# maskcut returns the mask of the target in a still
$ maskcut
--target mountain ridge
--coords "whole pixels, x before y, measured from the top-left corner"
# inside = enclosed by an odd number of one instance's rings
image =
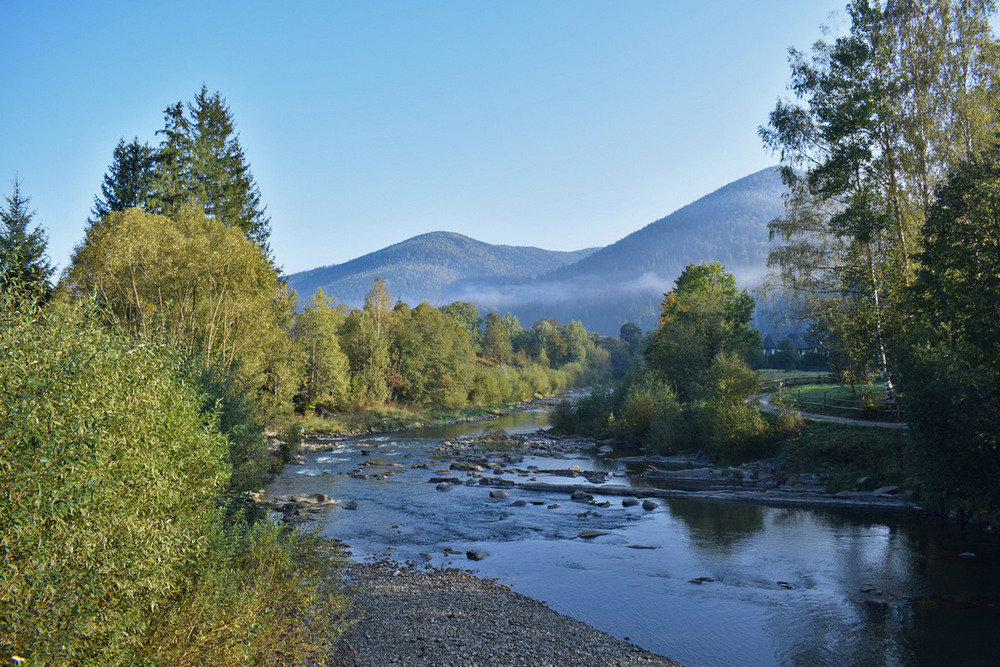
[[[375,276],[385,278],[390,294],[412,304],[426,300],[437,306],[458,300],[473,301],[481,311],[513,312],[527,327],[542,316],[566,322],[574,319],[605,335],[617,335],[619,327],[628,320],[646,330],[656,325],[661,298],[688,264],[718,261],[734,274],[742,287],[753,287],[766,269],[768,242],[767,223],[782,214],[784,189],[777,167],[770,167],[733,181],[603,247],[566,252],[544,250],[528,246],[491,245],[454,232],[428,232],[344,263],[289,275],[288,282],[305,300],[319,286],[342,302],[359,307]]]

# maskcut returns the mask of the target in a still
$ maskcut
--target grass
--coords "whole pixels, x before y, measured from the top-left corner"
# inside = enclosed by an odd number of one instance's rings
[[[352,412],[338,413],[329,417],[320,417],[316,415],[296,416],[295,421],[306,435],[351,435],[365,432],[373,429],[380,432],[401,430],[431,424],[438,424],[500,412],[510,408],[513,403],[487,406],[469,406],[455,409],[391,406],[364,409]]]
[[[805,423],[799,432],[779,445],[777,455],[785,461],[787,471],[791,474],[815,472],[824,476],[831,491],[852,490],[870,490],[890,484],[905,486],[910,476],[910,441],[906,431],[868,426],[838,424],[829,422],[810,421]]]
[[[811,413],[850,418],[885,421],[897,421],[895,414],[883,412],[886,406],[883,386],[879,384],[857,385],[853,388],[845,384],[811,384],[787,388],[783,395],[775,395],[775,403]]]

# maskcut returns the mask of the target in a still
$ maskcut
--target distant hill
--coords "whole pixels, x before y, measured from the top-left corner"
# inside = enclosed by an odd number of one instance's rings
[[[490,245],[456,233],[432,231],[341,264],[317,268],[288,276],[288,282],[298,293],[301,302],[305,302],[321,287],[340,302],[360,308],[375,276],[384,278],[391,295],[413,305],[426,300],[436,305],[453,302],[454,284],[475,279],[484,284],[498,284],[528,280],[584,258],[595,252],[596,248],[569,252],[553,251],[524,246]]]
[[[735,181],[601,249],[557,252],[528,247],[490,245],[458,234],[437,232],[421,235],[348,262],[291,275],[287,280],[305,302],[320,286],[339,301],[360,307],[375,275],[384,277],[391,295],[414,305],[424,300],[436,305],[461,300],[473,301],[481,311],[513,312],[527,328],[540,317],[552,317],[564,323],[575,319],[605,335],[617,335],[621,325],[629,320],[646,330],[656,325],[661,299],[688,264],[718,261],[735,274],[742,288],[756,285],[765,272],[768,243],[767,223],[782,214],[784,189],[777,168],[769,168]]]
[[[674,281],[689,263],[718,261],[735,274],[741,287],[755,286],[764,274],[768,249],[767,223],[782,214],[784,189],[777,168],[769,168],[735,181],[660,219],[573,264],[563,266],[529,283],[497,285],[469,286],[455,298],[467,298],[488,309],[513,312],[527,325],[545,315],[564,322],[574,318],[606,335],[616,335],[621,324],[629,320],[644,329],[655,326],[663,294],[671,289]]]

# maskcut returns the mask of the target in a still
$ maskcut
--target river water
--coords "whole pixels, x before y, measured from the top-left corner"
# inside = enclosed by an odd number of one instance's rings
[[[610,500],[611,507],[597,508],[570,501],[567,494],[510,489],[508,498],[490,499],[489,488],[458,486],[444,493],[426,481],[449,461],[432,459],[429,451],[443,440],[475,434],[483,424],[430,427],[406,433],[347,439],[334,451],[308,455],[305,465],[289,466],[272,487],[271,493],[321,493],[360,504],[357,510],[330,510],[314,523],[321,534],[348,542],[355,559],[376,556],[473,569],[604,631],[689,665],[995,665],[999,661],[995,633],[1000,626],[1000,539],[926,515],[781,508],[665,499],[652,511],[622,506],[620,497],[595,495],[595,501]],[[527,457],[517,467],[604,469],[617,473],[608,483],[623,484],[624,464],[596,457],[562,460]],[[546,425],[545,413],[527,412],[499,419],[508,433],[528,433]],[[360,480],[345,475],[365,463],[365,470],[399,472],[383,480]],[[576,537],[585,528],[608,533],[591,540]],[[582,480],[539,474],[538,481],[577,482]],[[464,557],[468,550],[487,556],[476,563]],[[410,466],[430,462],[430,470]]]

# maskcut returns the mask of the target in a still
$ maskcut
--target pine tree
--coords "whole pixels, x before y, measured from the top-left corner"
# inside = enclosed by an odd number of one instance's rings
[[[203,85],[192,103],[185,105],[180,101],[164,110],[164,128],[156,133],[164,136],[156,155],[150,202],[151,211],[174,217],[186,201],[198,202],[208,216],[219,219],[225,227],[237,227],[269,257],[270,221],[239,140],[231,110],[219,92],[210,94]]]
[[[170,217],[176,215],[182,205],[190,199],[187,166],[189,124],[185,116],[183,104],[179,102],[164,110],[164,129],[158,130],[156,134],[162,134],[164,138],[156,154],[153,181],[153,192],[151,198],[151,211]]]
[[[39,227],[29,232],[34,212],[29,209],[30,197],[22,195],[20,181],[14,179],[12,194],[4,197],[5,205],[0,208],[0,291],[14,292],[46,298],[51,292],[50,278],[53,272],[45,255],[47,243],[43,230]]]
[[[152,191],[156,153],[145,143],[140,143],[137,137],[127,144],[122,138],[114,150],[111,164],[101,186],[102,197],[95,196],[91,224],[113,211],[121,211],[135,207],[146,209],[149,204]]]
[[[204,205],[206,214],[220,219],[225,226],[239,227],[257,245],[267,251],[270,221],[261,205],[259,189],[255,183],[239,141],[231,111],[219,92],[209,94],[204,85],[195,98],[194,104],[188,104],[188,176],[194,197]]]

